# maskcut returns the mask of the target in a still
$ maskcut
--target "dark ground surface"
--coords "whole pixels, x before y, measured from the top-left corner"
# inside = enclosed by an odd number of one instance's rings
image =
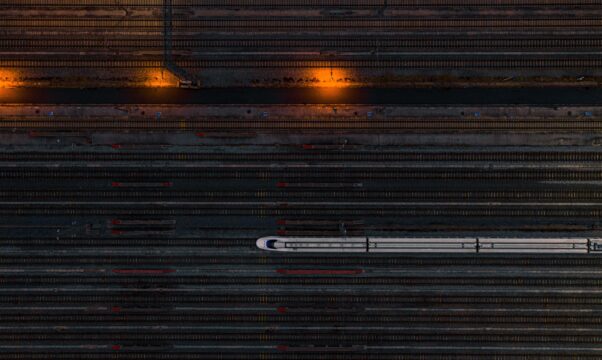
[[[247,88],[213,89],[193,90],[168,88],[160,89],[52,89],[17,88],[0,90],[0,103],[50,104],[190,104],[357,104],[450,105],[548,105],[552,106],[573,105],[592,105],[599,104],[602,98],[602,88],[542,88],[502,89],[498,88],[438,89],[394,89],[362,88],[333,88],[259,89]]]

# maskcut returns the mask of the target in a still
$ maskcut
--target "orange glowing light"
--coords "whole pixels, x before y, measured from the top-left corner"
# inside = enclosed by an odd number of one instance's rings
[[[168,71],[163,69],[153,69],[148,71],[144,85],[147,87],[157,88],[168,87],[177,87],[179,82],[177,78],[172,74]]]
[[[22,86],[22,83],[19,78],[18,75],[17,71],[6,69],[0,69],[0,88],[11,88],[15,87]]]
[[[351,74],[347,69],[335,68],[318,68],[316,69],[311,69],[308,75],[312,82],[312,86],[316,87],[331,88],[342,88],[350,86],[351,79]]]

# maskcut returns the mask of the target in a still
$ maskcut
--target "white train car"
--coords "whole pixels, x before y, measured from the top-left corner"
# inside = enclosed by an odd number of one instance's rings
[[[365,253],[545,253],[571,253],[582,254],[602,252],[602,239],[594,238],[443,238],[403,238],[363,237],[338,238],[282,237],[262,237],[256,241],[257,247],[263,250],[274,251],[294,252]]]
[[[367,241],[367,237],[333,238],[312,238],[292,237],[288,238],[280,237],[263,237],[256,241],[257,247],[264,250],[275,251],[302,252],[366,252]]]
[[[479,252],[484,253],[564,253],[588,253],[590,240],[585,238],[495,238],[479,238]]]
[[[392,252],[415,253],[429,252],[430,253],[470,253],[476,251],[477,242],[475,238],[368,238],[368,243],[367,252]]]

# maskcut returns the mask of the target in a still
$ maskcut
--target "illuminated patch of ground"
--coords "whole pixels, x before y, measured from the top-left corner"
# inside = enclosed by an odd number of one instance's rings
[[[317,68],[315,69],[309,69],[307,77],[311,79],[312,83],[312,86],[326,88],[344,88],[350,86],[351,80],[351,74],[348,69],[336,68]]]
[[[157,88],[166,87],[177,87],[179,82],[178,78],[168,71],[164,69],[149,69],[146,75],[147,77],[144,83],[145,87]]]
[[[8,69],[0,69],[0,88],[11,88],[21,86],[24,84],[19,80],[18,72],[14,70]]]

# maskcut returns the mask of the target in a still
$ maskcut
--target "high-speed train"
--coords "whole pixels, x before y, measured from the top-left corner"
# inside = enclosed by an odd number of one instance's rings
[[[261,237],[256,242],[257,247],[264,250],[273,251],[303,252],[356,253],[362,252],[373,253],[580,253],[585,254],[602,252],[602,238],[485,238],[390,238],[374,237],[324,238],[302,237]]]

